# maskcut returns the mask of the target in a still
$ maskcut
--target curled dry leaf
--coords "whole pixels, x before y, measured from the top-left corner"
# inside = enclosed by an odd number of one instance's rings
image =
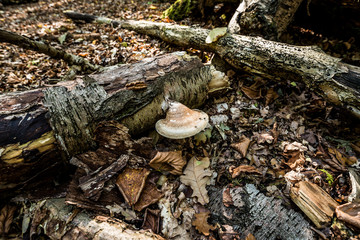
[[[272,135],[266,132],[264,133],[254,133],[254,135],[257,139],[257,142],[258,144],[267,143],[271,144],[273,142],[274,138]]]
[[[10,229],[10,226],[13,220],[13,216],[16,209],[16,207],[14,206],[7,205],[3,207],[0,212],[0,235],[4,235],[8,233]]]
[[[204,212],[200,213],[194,214],[195,218],[195,220],[193,220],[192,224],[198,231],[206,236],[209,236],[210,232],[210,230],[213,230],[217,227],[208,224],[207,220],[209,216],[209,212]]]
[[[126,168],[118,177],[116,183],[120,191],[129,205],[131,206],[135,204],[138,200],[143,189],[145,184],[145,181],[150,172],[149,170],[145,169],[138,169]]]
[[[186,161],[183,159],[181,151],[173,151],[171,152],[157,152],[156,156],[150,161],[149,165],[153,168],[160,171],[167,171],[175,175],[181,175],[183,167],[186,165]]]
[[[265,97],[266,101],[265,105],[268,106],[270,104],[279,97],[279,96],[276,91],[273,90],[275,89],[269,89],[266,94]]]
[[[245,157],[250,143],[251,142],[250,139],[245,136],[241,136],[240,141],[236,143],[231,143],[233,144],[229,145],[237,151],[241,153],[242,157]]]
[[[160,210],[154,210],[147,208],[145,211],[144,221],[142,227],[144,229],[150,229],[155,233],[159,233],[160,221]]]
[[[308,148],[304,146],[300,143],[296,142],[291,143],[285,142],[283,142],[280,147],[281,147],[285,150],[284,151],[283,155],[289,158],[286,164],[292,169],[296,169],[297,167],[301,167],[303,166],[305,162],[304,151],[308,150],[306,149]]]
[[[360,230],[360,204],[358,203],[347,203],[336,207],[335,212],[338,218],[339,219],[355,227]]]
[[[192,197],[196,196],[199,202],[203,205],[207,204],[209,201],[209,199],[206,188],[206,185],[209,184],[212,173],[208,168],[210,164],[210,160],[206,157],[199,160],[194,156],[188,163],[183,175],[180,178],[181,182],[192,187],[193,191]]]
[[[233,203],[232,197],[230,193],[230,189],[228,186],[223,192],[223,202],[224,206],[229,207],[234,204]]]
[[[248,165],[242,165],[236,168],[229,168],[229,172],[232,174],[232,178],[235,178],[241,174],[245,173],[248,174],[256,174],[261,175],[261,171],[260,173],[255,167]]]

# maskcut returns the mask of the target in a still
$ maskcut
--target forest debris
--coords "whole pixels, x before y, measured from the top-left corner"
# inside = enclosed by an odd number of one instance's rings
[[[208,157],[206,157],[199,159],[193,156],[188,163],[186,168],[184,171],[184,175],[180,176],[180,181],[186,185],[190,186],[193,190],[192,197],[196,196],[199,203],[203,205],[209,202],[209,198],[205,187],[209,184],[210,178],[212,175],[212,171],[208,169],[209,165],[210,165],[210,161]]]
[[[105,183],[107,181],[111,178],[126,166],[128,161],[129,157],[128,155],[121,155],[118,159],[118,160],[114,162],[109,166],[103,170],[94,174],[82,177],[79,180],[80,183],[79,186],[84,192],[85,197],[90,198],[95,197],[94,201],[95,200],[98,200]]]
[[[335,211],[337,218],[355,227],[359,230],[360,230],[360,204],[358,203],[347,203],[336,207]]]
[[[7,205],[6,205],[1,209],[0,214],[0,236],[3,236],[9,233],[10,228],[11,224],[13,221],[13,219],[16,208],[15,206]]]
[[[215,42],[220,38],[226,35],[227,31],[227,27],[221,27],[219,28],[215,28],[210,31],[205,41],[207,43],[211,43]]]
[[[160,210],[151,209],[147,208],[145,211],[144,220],[142,225],[142,229],[150,229],[155,233],[159,233],[160,227],[160,215],[159,217]]]
[[[313,183],[306,181],[301,181],[292,186],[290,194],[291,198],[294,202],[312,221],[319,228],[329,223],[333,216],[335,209],[339,204],[328,194],[321,188],[317,185]]]
[[[279,96],[277,92],[272,88],[268,90],[265,96],[266,102],[265,101],[265,106],[267,106],[277,99]]]
[[[267,132],[259,133],[255,132],[254,135],[257,139],[257,143],[260,144],[262,144],[266,142],[266,143],[270,144],[274,141],[274,137],[269,133]]]
[[[127,167],[118,177],[116,183],[120,191],[129,205],[132,206],[137,202],[144,187],[147,176],[150,174],[150,171],[144,168],[136,169],[131,168]]]
[[[126,239],[153,240],[163,240],[163,238],[151,232],[142,230],[136,230],[130,225],[125,223],[118,219],[99,215],[95,217],[85,211],[82,211],[73,216],[73,218],[69,220],[69,216],[71,216],[74,210],[74,206],[66,205],[64,199],[60,198],[61,199],[50,199],[38,202],[29,209],[33,217],[30,233],[30,239],[39,239],[38,232],[41,232],[50,239],[83,239],[87,238],[92,239],[107,239],[122,240]]]
[[[156,170],[161,171],[167,171],[175,175],[181,175],[183,167],[186,165],[186,160],[183,159],[181,151],[172,151],[170,152],[157,152],[154,158],[150,161],[149,165]]]
[[[245,157],[249,146],[251,141],[250,139],[243,135],[242,135],[237,143],[232,143],[230,146],[236,150],[241,153],[242,157]]]
[[[193,109],[193,110],[178,102],[169,100],[168,103],[169,107],[167,111],[165,119],[161,119],[157,121],[155,127],[157,132],[161,135],[168,138],[173,139],[181,139],[193,136],[203,130],[208,125],[209,119],[208,115],[204,112],[199,110]]]
[[[289,158],[287,162],[286,163],[290,168],[294,170],[295,169],[303,166],[305,162],[304,151],[308,150],[306,149],[308,148],[304,146],[300,143],[296,142],[291,143],[287,142],[282,142],[280,146],[282,148],[284,152],[283,154],[287,157]]]
[[[359,202],[360,200],[360,177],[359,173],[356,169],[352,168],[349,168],[349,173],[351,184],[351,188],[352,190],[348,197],[348,200],[351,202]]]
[[[218,229],[219,235],[221,240],[241,240],[240,233],[236,232],[231,225],[222,225],[220,229],[219,227],[219,231]]]
[[[249,233],[246,237],[245,240],[256,240],[256,239],[253,234]]]
[[[200,213],[196,213],[194,214],[195,218],[192,222],[192,224],[198,231],[206,236],[209,236],[210,232],[210,230],[212,230],[216,229],[216,227],[211,225],[207,222],[210,212],[202,212]]]
[[[249,165],[241,165],[237,167],[230,167],[229,170],[230,174],[232,174],[232,178],[236,178],[238,176],[242,174],[254,174],[261,175],[261,172],[254,167]]]
[[[146,181],[145,185],[137,202],[135,203],[134,208],[136,211],[140,211],[146,207],[157,202],[162,198],[164,194],[161,193],[161,191],[159,191],[154,183]]]

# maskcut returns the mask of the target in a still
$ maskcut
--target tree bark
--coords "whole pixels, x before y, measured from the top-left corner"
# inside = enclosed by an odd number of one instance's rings
[[[244,36],[235,34],[228,33],[215,42],[210,43],[206,43],[206,39],[210,31],[206,29],[175,25],[166,23],[161,23],[142,21],[129,21],[121,21],[121,28],[135,31],[155,37],[176,45],[184,47],[191,47],[206,51],[210,51],[216,53],[223,59],[235,68],[276,80],[290,80],[304,82],[308,88],[321,96],[326,100],[335,105],[343,107],[352,113],[355,117],[360,118],[360,68],[358,67],[343,63],[339,58],[332,57],[313,47],[301,46],[294,46],[282,43],[270,41],[257,37]]]
[[[29,215],[26,217],[31,218],[31,223],[29,231],[31,240],[39,238],[38,233],[38,229],[41,228],[44,235],[51,239],[95,239],[104,240],[108,239],[121,240],[131,239],[148,240],[163,240],[162,237],[149,231],[143,230],[136,230],[132,227],[124,222],[115,218],[104,216],[95,216],[95,217],[84,211],[80,211],[72,206],[66,205],[64,199],[60,198],[61,199],[50,199],[33,204],[31,208],[27,209]]]
[[[252,36],[260,36],[269,40],[278,40],[292,20],[298,8],[303,0],[243,0],[240,4],[229,23],[228,28],[230,33]]]
[[[19,35],[15,33],[4,30],[0,28],[0,42],[5,42],[9,43],[14,44],[23,48],[43,53],[53,58],[58,59],[62,59],[66,62],[71,65],[77,65],[81,67],[85,71],[89,71],[87,70],[93,71],[98,70],[99,66],[91,64],[91,63],[82,57],[70,54],[62,50],[57,49],[46,44],[42,42],[36,41],[24,36]]]
[[[64,152],[64,158],[87,150],[95,145],[93,138],[93,130],[99,122],[107,120],[115,120],[120,121],[128,127],[131,133],[139,133],[154,126],[155,122],[164,114],[162,107],[166,98],[181,102],[191,107],[198,107],[206,100],[208,89],[207,84],[211,80],[213,68],[202,64],[200,59],[196,57],[191,57],[182,52],[178,52],[160,56],[129,65],[120,65],[111,67],[82,80],[61,83],[54,87],[16,93],[0,95],[0,190],[12,188],[32,178],[45,169],[60,161],[60,154]]]

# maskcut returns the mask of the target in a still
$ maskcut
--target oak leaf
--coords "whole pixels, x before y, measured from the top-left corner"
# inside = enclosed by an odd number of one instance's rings
[[[167,171],[175,175],[181,175],[183,167],[186,165],[186,161],[183,159],[181,151],[172,151],[170,152],[157,152],[156,156],[150,161],[149,165],[153,168],[160,171]]]
[[[207,193],[206,186],[210,181],[210,176],[212,175],[212,171],[208,169],[210,162],[209,158],[206,157],[201,159],[200,161],[194,156],[188,163],[183,175],[180,178],[181,182],[186,185],[190,186],[193,190],[192,197],[197,196],[198,202],[204,205],[209,202],[209,198]]]
[[[210,230],[213,230],[217,227],[208,224],[207,220],[209,216],[209,212],[204,212],[200,213],[194,214],[195,218],[195,220],[193,220],[192,225],[200,232],[206,236],[207,236],[210,234]]]

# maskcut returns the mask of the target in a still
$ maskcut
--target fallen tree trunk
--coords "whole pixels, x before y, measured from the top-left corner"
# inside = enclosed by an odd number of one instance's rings
[[[278,40],[292,20],[298,8],[303,0],[243,0],[240,4],[229,23],[228,28],[230,33],[252,36],[260,36],[269,40]]]
[[[71,65],[76,65],[81,67],[85,71],[89,70],[92,71],[99,69],[99,66],[91,64],[90,62],[83,58],[66,52],[62,50],[57,49],[39,41],[35,41],[27,37],[11,32],[4,30],[0,28],[0,42],[5,42],[9,43],[14,44],[23,48],[43,53],[53,58],[57,59],[61,59]]]
[[[105,120],[118,120],[124,124],[135,134],[150,128],[163,114],[162,107],[166,98],[181,102],[191,107],[200,106],[206,99],[208,90],[207,86],[212,77],[212,67],[203,65],[198,57],[191,57],[182,52],[178,52],[144,60],[135,64],[114,66],[81,80],[61,83],[54,87],[23,92],[0,95],[0,190],[12,188],[29,180],[45,169],[60,161],[60,153],[67,157],[84,151],[95,145],[92,132],[98,123]]]
[[[360,68],[341,62],[340,59],[327,55],[317,48],[304,46],[294,46],[282,43],[270,41],[257,37],[244,36],[235,34],[228,33],[215,42],[206,43],[206,39],[209,34],[210,30],[199,28],[162,23],[143,21],[120,21],[108,20],[115,26],[156,37],[173,44],[184,47],[191,47],[206,51],[210,51],[216,53],[223,59],[235,68],[267,77],[272,79],[298,81],[305,83],[308,88],[321,96],[326,100],[335,105],[345,108],[358,118],[360,118]],[[82,15],[77,13],[78,19]],[[65,13],[69,17],[70,13]]]

